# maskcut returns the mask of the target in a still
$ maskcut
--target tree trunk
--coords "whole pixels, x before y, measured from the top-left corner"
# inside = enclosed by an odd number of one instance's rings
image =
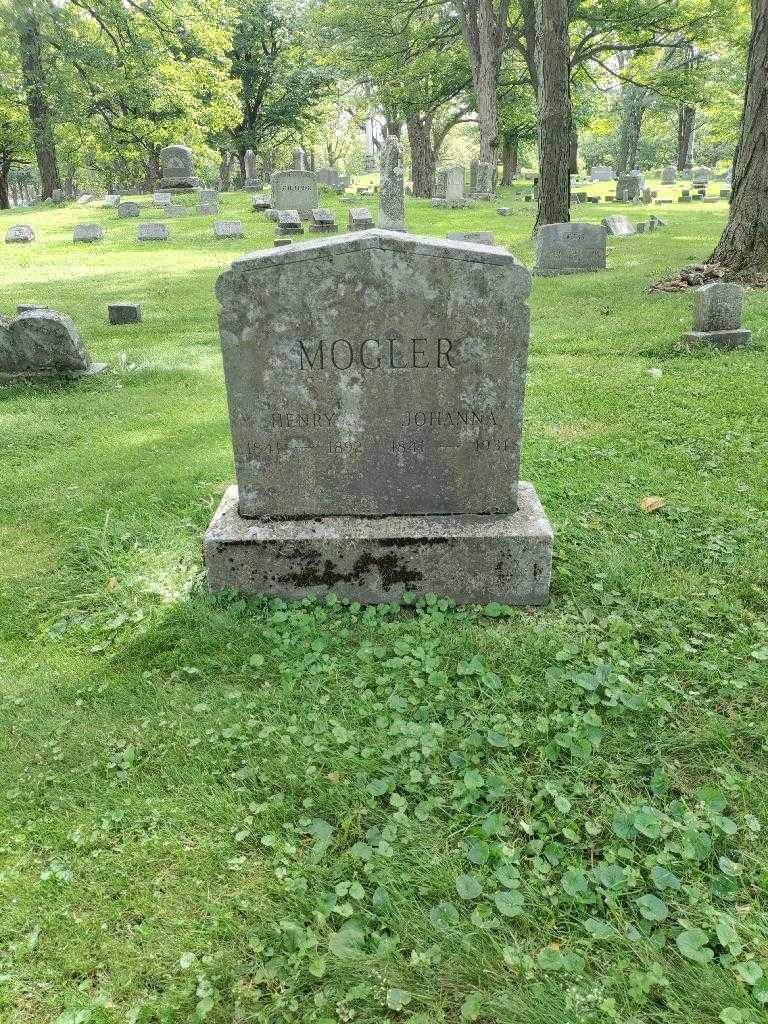
[[[646,91],[631,84],[625,86],[622,98],[622,115],[616,170],[617,176],[628,172],[636,168],[638,146],[641,132],[645,108]]]
[[[232,154],[227,150],[223,149],[219,151],[220,158],[219,169],[219,187],[221,192],[229,192],[231,189],[231,171],[233,159]]]
[[[516,133],[511,132],[503,133],[502,162],[502,172],[501,185],[508,186],[512,184],[518,172],[518,139]]]
[[[537,0],[536,9],[537,60],[539,87],[539,195],[536,228],[544,224],[569,222],[570,217],[570,159],[572,120],[570,93],[570,49],[568,27],[568,0]]]
[[[0,209],[10,209],[10,201],[8,177],[10,169],[10,161],[1,160],[0,163]]]
[[[498,163],[498,83],[507,35],[507,22],[511,0],[457,0],[455,10],[463,38],[469,55],[480,138],[480,160],[493,164],[494,170]]]
[[[146,183],[145,184],[148,190],[153,188],[155,184],[161,177],[161,170],[159,154],[160,150],[159,146],[150,142],[147,146],[148,157]]]
[[[411,115],[407,121],[408,138],[411,156],[411,166],[414,196],[424,198],[430,198],[433,194],[436,163],[435,153],[433,149],[431,136],[432,122],[432,115],[421,117],[417,115]]]
[[[45,94],[39,23],[34,14],[30,11],[26,16],[19,33],[22,73],[22,77],[27,107],[32,127],[33,140],[41,183],[42,198],[52,198],[53,190],[61,187],[56,154],[52,112]]]
[[[677,170],[682,171],[692,166],[693,158],[693,146],[696,116],[696,107],[682,102],[679,107],[678,118],[677,151]]]
[[[569,172],[574,175],[578,173],[578,132],[576,126],[572,124],[569,145]]]
[[[768,3],[764,0],[752,0],[752,28],[749,49],[741,134],[735,158],[729,219],[722,236],[710,260],[722,264],[735,275],[747,278],[768,272]]]
[[[479,156],[480,160],[490,163],[495,167],[498,162],[498,101],[497,86],[498,72],[494,73],[493,68],[484,62],[479,68],[475,87],[478,120],[480,151]]]

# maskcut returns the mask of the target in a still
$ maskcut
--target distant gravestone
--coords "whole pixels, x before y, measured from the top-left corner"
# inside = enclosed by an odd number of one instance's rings
[[[187,206],[179,204],[170,203],[162,209],[165,216],[173,218],[183,217],[187,216],[189,209]]]
[[[381,151],[380,164],[380,200],[379,221],[381,229],[400,231],[405,231],[404,169],[403,154],[403,146],[394,135],[389,135],[385,141]]]
[[[235,238],[243,238],[244,232],[242,221],[233,219],[231,220],[219,220],[214,223],[214,236],[216,240]]]
[[[261,190],[263,186],[262,176],[258,168],[256,155],[253,150],[247,149],[244,156],[245,176],[244,187],[245,191],[253,192]]]
[[[107,194],[104,198],[102,205],[106,208],[116,208],[119,204],[121,200],[121,196],[114,194]]]
[[[94,200],[94,196],[91,194],[84,194],[79,196],[76,201],[78,205],[87,205]]]
[[[626,236],[636,234],[636,229],[630,220],[623,215],[612,215],[602,219],[601,223],[609,235],[614,236]]]
[[[536,234],[536,253],[533,274],[540,276],[550,276],[575,273],[600,271],[606,269],[606,229],[601,225],[572,222],[568,223],[540,225]]]
[[[667,226],[667,222],[653,213],[649,218],[649,223],[653,223],[654,229],[656,229]]]
[[[305,153],[302,148],[297,146],[292,150],[292,169],[296,171],[304,171],[306,167],[305,158]]]
[[[464,190],[465,176],[464,167],[460,164],[452,163],[445,166],[445,197],[447,208],[462,208],[465,204],[465,197]]]
[[[0,381],[7,382],[17,379],[83,376],[98,372],[104,368],[105,364],[94,364],[81,340],[73,322],[68,316],[48,309],[39,308],[21,314],[0,328]]]
[[[122,202],[117,206],[118,218],[122,219],[131,218],[138,218],[140,215],[140,208],[137,202],[128,201],[126,202]]]
[[[446,198],[447,186],[447,176],[448,172],[446,167],[441,167],[436,171],[435,178],[435,184],[432,198],[444,201]]]
[[[362,231],[371,229],[375,226],[370,212],[367,207],[352,207],[348,212],[348,231]]]
[[[155,206],[166,206],[172,202],[172,196],[170,192],[155,192],[153,195],[153,202]]]
[[[59,188],[53,188],[51,198],[53,203],[60,203],[65,201],[66,197],[63,189]]]
[[[304,229],[298,211],[294,210],[281,210],[277,211],[278,217],[278,231],[282,234],[304,234]]]
[[[34,242],[35,238],[35,234],[33,228],[28,225],[15,225],[8,228],[5,237],[6,244],[28,244]]]
[[[729,349],[743,346],[749,343],[752,332],[742,327],[743,288],[738,284],[727,282],[713,282],[696,290],[694,301],[694,316],[693,331],[683,335],[683,342],[689,345],[707,344],[717,348]]]
[[[94,242],[101,241],[104,237],[104,232],[100,225],[96,224],[82,224],[75,226],[73,232],[73,242]]]
[[[253,211],[258,212],[262,212],[271,208],[271,202],[270,198],[264,195],[258,195],[253,198],[252,207]]]
[[[125,325],[140,322],[142,318],[142,313],[140,305],[133,303],[110,303],[108,306],[108,320],[111,325]]]
[[[468,232],[452,232],[447,234],[446,237],[451,240],[489,246],[496,246],[495,233],[488,231],[470,231]]]
[[[316,172],[318,182],[322,185],[333,188],[342,188],[342,181],[341,177],[336,169],[332,167],[325,167]]]
[[[617,200],[622,201],[631,201],[639,197],[643,188],[645,187],[645,179],[639,172],[633,171],[633,172],[619,176],[617,180]],[[626,197],[621,196],[626,192]]]
[[[199,199],[201,203],[218,205],[219,199],[219,194],[217,189],[205,188],[200,191]]]
[[[695,167],[691,173],[691,179],[693,187],[701,186],[705,186],[709,183],[711,171],[708,167]]]
[[[510,207],[499,207],[497,211],[498,215],[503,216],[509,216],[513,213]]]
[[[200,186],[200,180],[195,174],[193,154],[189,148],[183,145],[176,144],[164,147],[160,152],[161,176],[157,183],[157,191],[168,191],[172,193],[180,193],[196,191]]]
[[[613,170],[611,167],[604,165],[594,165],[590,171],[590,177],[592,182],[598,182],[613,181]]]
[[[543,604],[548,594],[553,534],[532,487],[518,479],[529,328],[530,272],[505,251],[375,230],[246,255],[219,279],[220,331],[238,485],[229,489],[206,534],[204,547],[209,586],[292,599],[333,593],[363,603],[399,601],[405,591],[433,593],[461,602]]]
[[[311,211],[312,221],[312,226],[315,231],[326,233],[334,233],[338,231],[338,226],[332,211],[328,208],[316,208]]]
[[[318,207],[318,188],[317,179],[314,173],[302,170],[287,170],[273,173],[271,177],[272,208],[276,210],[297,210],[302,219],[309,220],[311,216],[311,209]]]
[[[493,196],[493,173],[494,169],[491,163],[483,161],[477,161],[476,166],[476,174],[475,185],[473,194],[480,199],[486,199],[490,200]]]
[[[675,166],[671,165],[667,165],[662,169],[661,176],[661,185],[671,185],[676,183],[677,177],[677,170]]]
[[[140,223],[138,230],[138,241],[164,241],[169,239],[169,233],[167,225],[158,222]]]
[[[642,190],[641,194],[642,202],[646,204],[650,204],[654,197],[652,191],[648,186]]]
[[[216,216],[219,212],[219,207],[217,202],[212,203],[204,202],[197,205],[197,213],[203,216]]]

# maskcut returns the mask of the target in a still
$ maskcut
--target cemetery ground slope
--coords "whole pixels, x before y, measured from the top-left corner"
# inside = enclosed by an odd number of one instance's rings
[[[711,251],[725,224],[726,205],[665,208],[663,232],[609,240],[608,272],[536,280],[522,475],[534,483],[557,532],[551,604],[535,611],[490,606],[458,611],[435,599],[404,609],[208,599],[201,582],[201,538],[226,484],[234,478],[213,299],[215,276],[239,253],[271,243],[275,226],[249,211],[250,197],[223,195],[222,216],[244,218],[246,239],[213,242],[212,217],[169,220],[170,242],[139,244],[135,225],[106,210],[65,208],[0,214],[0,232],[19,219],[34,225],[37,242],[1,251],[0,310],[7,316],[18,302],[41,302],[72,315],[94,359],[111,363],[111,371],[79,383],[7,387],[0,393],[2,586],[0,798],[0,1021],[5,1024],[374,1022],[544,1024],[761,1024],[768,1004],[768,819],[766,459],[768,295],[749,293],[744,312],[755,343],[746,351],[680,353],[674,343],[691,322],[691,294],[648,295],[649,284]],[[409,201],[408,226],[424,233],[489,229],[530,266],[533,208],[502,196],[515,214],[501,219],[490,204],[452,212]],[[137,327],[107,327],[107,301],[139,301],[145,320]],[[74,247],[70,233],[78,220],[100,222],[107,237],[93,247]],[[573,215],[596,223],[614,208],[594,207]],[[650,495],[667,503],[651,514],[638,507]]]

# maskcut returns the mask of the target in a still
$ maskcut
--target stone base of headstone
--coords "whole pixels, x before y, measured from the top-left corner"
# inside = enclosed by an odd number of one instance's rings
[[[368,604],[399,602],[405,592],[449,598],[460,604],[498,602],[510,605],[542,605],[548,601],[551,571],[553,531],[532,484],[520,481],[517,513],[502,515],[460,515],[357,517],[350,516],[292,520],[243,519],[239,514],[237,486],[228,488],[204,538],[204,554],[210,591],[226,589],[293,600],[309,597],[322,598],[331,591],[339,597]]]
[[[733,330],[704,332],[694,331],[688,332],[682,335],[682,342],[684,346],[689,348],[694,347],[708,346],[720,349],[731,349],[745,347],[751,340],[752,334],[750,330],[742,328]]]
[[[52,369],[26,370],[10,373],[0,371],[0,384],[4,384],[24,381],[47,380],[73,380],[93,376],[107,369],[109,364],[105,363],[91,363],[87,368],[80,370],[64,370]]]
[[[141,322],[142,318],[141,306],[134,303],[110,303],[108,306],[108,320],[111,325],[126,325]]]

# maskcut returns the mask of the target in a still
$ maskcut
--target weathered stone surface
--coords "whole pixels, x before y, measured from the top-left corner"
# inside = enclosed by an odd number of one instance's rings
[[[33,228],[28,225],[14,225],[7,229],[4,241],[8,244],[28,244],[34,242],[35,238],[35,234]]]
[[[107,194],[104,198],[102,206],[106,208],[116,208],[121,201],[121,196],[114,194]]]
[[[138,241],[163,241],[169,239],[169,232],[166,224],[155,222],[153,223],[143,223],[139,225],[138,232]]]
[[[316,172],[318,182],[323,185],[333,188],[338,188],[343,187],[342,178],[334,167],[325,167]]]
[[[287,170],[273,173],[271,177],[272,200],[271,204],[273,209],[280,210],[297,210],[302,219],[309,220],[311,215],[311,209],[318,207],[318,188],[317,179],[314,173],[301,170]]]
[[[334,233],[338,231],[338,226],[332,211],[328,208],[316,208],[311,211],[313,230],[326,233]]]
[[[9,323],[0,333],[0,382],[21,378],[68,376],[82,376],[104,368],[104,364],[93,364],[71,319],[66,315],[47,309],[39,308],[22,313]]]
[[[612,215],[602,219],[601,224],[609,235],[614,236],[625,236],[632,235],[636,233],[635,227],[629,219],[623,215]]]
[[[691,181],[694,186],[708,184],[711,174],[711,170],[707,167],[697,167],[692,169],[691,176]]]
[[[694,299],[694,316],[693,331],[682,336],[685,344],[705,344],[720,348],[732,348],[745,346],[751,340],[751,331],[742,328],[743,289],[739,284],[719,281],[711,283],[697,289]]]
[[[262,212],[271,208],[271,202],[270,198],[264,195],[258,195],[253,198],[252,207],[253,211],[258,212]]]
[[[501,216],[510,216],[512,212],[511,208],[507,207],[498,207],[497,213]]]
[[[199,188],[200,180],[195,175],[193,154],[189,148],[183,145],[174,144],[165,147],[160,151],[161,177],[157,182],[158,190],[181,191],[189,191]]]
[[[96,224],[80,224],[75,226],[73,233],[73,242],[94,242],[101,241],[104,237],[104,232],[100,225]]]
[[[613,170],[611,167],[604,165],[596,165],[590,169],[590,177],[592,182],[601,182],[613,180]]]
[[[140,322],[142,318],[141,306],[134,303],[110,303],[108,306],[108,320],[111,325],[126,325]]]
[[[382,148],[380,162],[380,200],[379,221],[381,229],[405,231],[404,169],[403,154],[403,146],[394,135],[389,135]]]
[[[66,197],[63,189],[59,188],[52,189],[52,194],[51,198],[53,203],[60,203],[65,201]]]
[[[238,220],[219,220],[214,223],[214,238],[219,239],[242,238],[244,235],[244,231],[242,221]]]
[[[454,513],[507,513],[515,510],[529,325],[530,272],[504,250],[375,230],[305,243],[282,251],[264,251],[241,258],[219,279],[220,329],[242,516],[277,517]]]
[[[465,194],[464,190],[465,178],[465,173],[464,168],[461,164],[455,163],[450,163],[444,168],[445,178],[445,198],[448,208],[462,208],[465,204]]]
[[[219,199],[219,194],[217,189],[213,188],[203,188],[200,192],[200,202],[204,204],[211,204],[218,205]]]
[[[495,232],[487,231],[470,231],[466,232],[450,232],[445,236],[450,240],[488,246],[496,246]]]
[[[187,206],[179,204],[179,205],[171,203],[163,208],[164,215],[168,217],[175,218],[184,217],[188,215],[189,209]]]
[[[447,182],[447,167],[441,167],[437,169],[435,176],[435,184],[432,198],[445,201],[446,200]]]
[[[539,276],[548,276],[584,272],[600,271],[606,269],[606,229],[601,225],[570,222],[562,224],[550,224],[540,226],[536,234],[536,254],[533,273]]]
[[[247,149],[244,156],[245,172],[244,190],[249,191],[259,191],[263,186],[263,175],[258,167],[256,155],[253,150]]]
[[[169,192],[155,192],[153,196],[153,204],[160,207],[166,206],[172,202],[172,194]]]
[[[430,202],[433,208],[447,208],[448,204],[446,199],[437,197],[432,197]]]
[[[352,207],[348,212],[348,231],[366,231],[375,227],[371,213],[367,207]]]
[[[542,605],[548,600],[553,538],[552,529],[532,485],[520,482],[516,499],[517,512],[490,516],[460,515],[392,516],[383,518],[335,517],[282,521],[239,517],[237,487],[229,488],[205,535],[204,548],[209,586],[213,592],[225,588],[288,599],[320,598],[332,591],[340,597],[365,603],[399,602],[405,592],[445,595],[463,604],[497,602],[514,605]]]
[[[493,197],[493,176],[494,168],[492,164],[488,162],[478,160],[475,165],[475,181],[473,193],[477,198],[490,199]]]
[[[298,171],[304,171],[306,167],[305,153],[302,148],[297,146],[292,150],[292,169]]]
[[[675,184],[677,179],[677,170],[675,166],[671,165],[667,165],[662,169],[661,178],[661,184],[666,185]]]
[[[304,229],[298,211],[294,210],[284,210],[282,209],[277,211],[278,219],[278,229],[281,234],[304,234]]]
[[[16,308],[17,315],[27,311],[34,310],[46,309],[50,308],[42,304],[32,303],[19,303]]]
[[[216,216],[219,212],[219,207],[217,202],[212,203],[208,202],[198,204],[197,209],[198,214],[205,216]]]
[[[619,176],[617,180],[616,194],[617,200],[624,201],[631,201],[639,197],[645,185],[645,179],[641,173],[634,171],[627,174]],[[623,197],[623,193],[626,193],[626,198]]]
[[[138,203],[131,201],[122,202],[117,206],[118,217],[121,219],[132,218],[136,218],[140,216],[140,208]]]

